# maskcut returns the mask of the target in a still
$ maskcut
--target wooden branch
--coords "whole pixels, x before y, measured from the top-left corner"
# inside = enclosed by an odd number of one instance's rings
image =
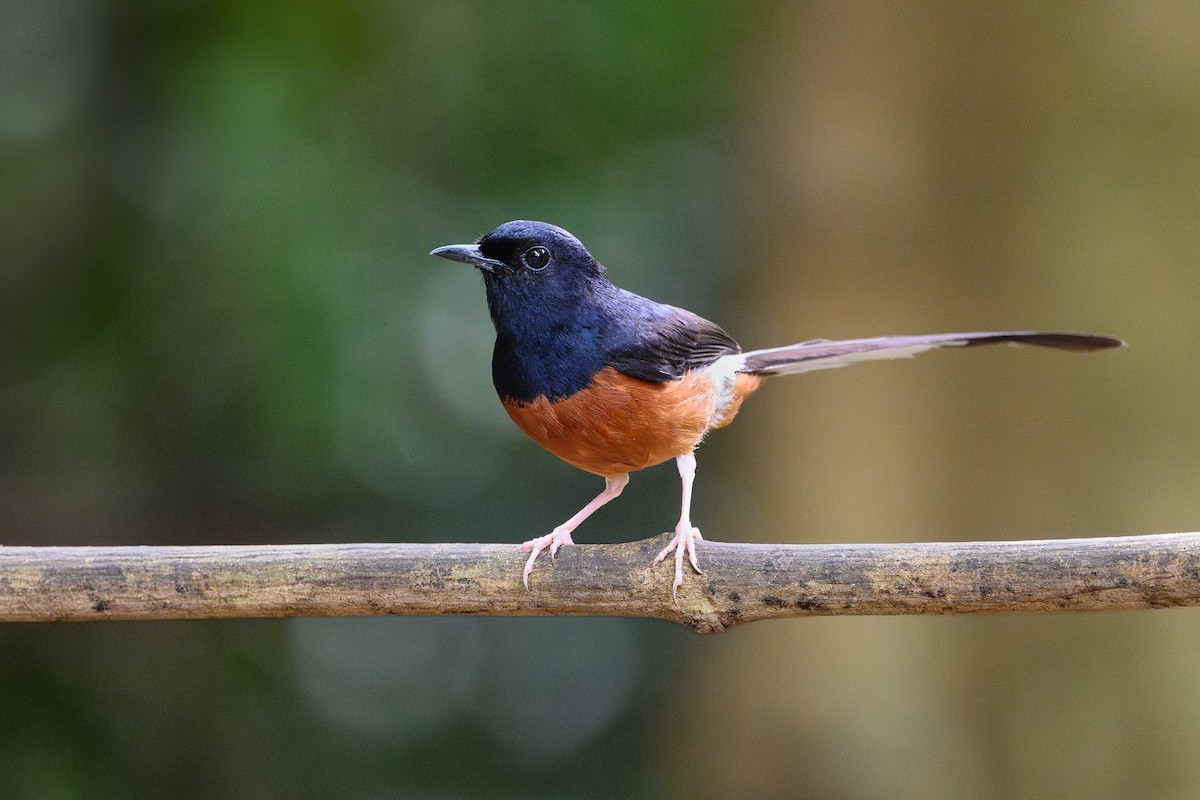
[[[678,622],[701,632],[720,631],[739,623],[771,618],[819,615],[943,614],[1072,611],[1200,605],[1200,533],[1064,540],[905,544],[783,545],[700,543],[701,576],[689,570],[675,606],[670,597],[671,566],[650,564],[670,535],[627,544],[566,546],[555,561],[541,559],[532,576],[532,591],[522,589],[520,577],[525,555],[511,544],[376,544],[176,547],[0,547],[0,621],[175,619],[393,614],[592,615],[655,617]]]

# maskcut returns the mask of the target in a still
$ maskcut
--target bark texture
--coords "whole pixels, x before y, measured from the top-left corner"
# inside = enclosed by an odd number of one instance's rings
[[[1111,538],[950,543],[833,545],[699,544],[703,576],[688,571],[676,605],[671,602],[669,566],[649,564],[669,536],[622,544],[570,546],[538,564],[527,592],[519,580],[525,556],[510,544],[355,544],[181,547],[0,547],[0,621],[57,621],[408,614],[593,615],[654,617],[677,622],[704,633],[759,619],[820,615],[948,614],[1158,608],[1200,604],[1200,532]]]

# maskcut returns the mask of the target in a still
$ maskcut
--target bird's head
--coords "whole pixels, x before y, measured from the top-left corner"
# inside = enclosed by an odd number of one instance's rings
[[[518,220],[505,223],[479,239],[476,244],[451,245],[437,248],[430,254],[477,267],[483,274],[489,310],[499,335],[522,340],[532,340],[544,335],[547,330],[563,331],[589,327],[603,314],[604,288],[611,288],[603,268],[575,236],[562,228],[543,222]]]
[[[490,300],[521,299],[527,302],[556,298],[560,300],[583,295],[590,284],[604,275],[604,269],[576,237],[564,229],[544,222],[518,220],[504,223],[472,244],[450,245],[434,249],[430,254],[475,266],[483,273]]]
[[[511,221],[482,236],[476,244],[451,245],[437,248],[430,254],[477,267],[484,277],[489,311],[498,336],[493,357],[493,377],[501,396],[532,400],[536,396],[563,397],[587,385],[603,365],[598,337],[605,336],[614,313],[613,304],[618,291],[606,278],[603,269],[576,237],[560,227],[537,221]]]

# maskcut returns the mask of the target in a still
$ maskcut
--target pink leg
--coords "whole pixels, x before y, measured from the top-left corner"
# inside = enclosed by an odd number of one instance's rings
[[[585,520],[601,507],[621,494],[629,479],[628,473],[614,477],[605,478],[606,487],[602,492],[571,518],[554,529],[550,534],[530,540],[521,545],[519,549],[532,551],[523,571],[523,581],[525,588],[529,590],[529,578],[537,557],[549,546],[551,557],[555,556],[560,546],[573,543],[571,533]]]
[[[676,594],[683,581],[683,562],[685,551],[692,567],[697,573],[704,574],[698,565],[694,541],[703,539],[699,530],[692,525],[690,519],[690,509],[696,465],[695,454],[689,453],[676,458],[682,481],[682,501],[681,516],[676,528],[675,537],[657,556],[654,563],[659,563],[674,551],[675,558],[675,573],[672,589],[672,599],[676,600]]]

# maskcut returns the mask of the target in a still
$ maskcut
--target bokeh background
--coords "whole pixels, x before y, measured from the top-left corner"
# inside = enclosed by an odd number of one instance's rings
[[[717,319],[749,348],[815,338],[1013,327],[1097,330],[1127,337],[1129,349],[1086,357],[998,347],[794,378],[771,385],[702,448],[695,519],[711,539],[832,542],[1056,537],[1189,530],[1199,525],[1200,390],[1200,5],[1183,2],[1002,3],[155,2],[0,2],[0,535],[4,544],[186,544],[367,541],[519,541],[550,530],[600,487],[520,437],[490,389],[491,334],[478,275],[425,254],[516,217],[552,220],[581,236],[621,285]],[[0,795],[6,798],[413,797],[1193,798],[1200,795],[1200,610],[1084,616],[790,620],[700,638],[663,622],[610,619],[369,619],[29,625],[0,627]],[[677,513],[677,477],[669,464],[636,476],[624,496],[580,529],[581,542],[641,538],[671,528]]]

